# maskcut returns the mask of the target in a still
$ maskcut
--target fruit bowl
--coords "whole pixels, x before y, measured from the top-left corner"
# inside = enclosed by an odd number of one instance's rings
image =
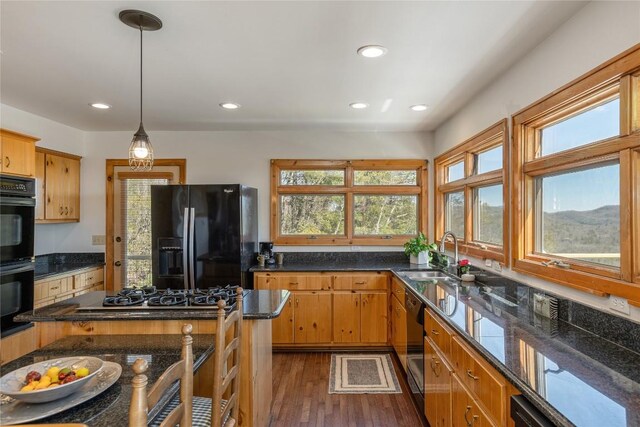
[[[102,368],[104,362],[100,358],[77,356],[72,357],[53,359],[48,360],[23,367],[6,374],[0,380],[0,393],[20,401],[30,403],[42,403],[54,401],[68,396],[78,390],[96,375]],[[67,368],[74,370],[83,368],[87,368],[89,372],[86,376],[80,377],[70,382],[58,385],[53,387],[27,391],[20,391],[26,383],[26,377],[28,373],[34,371],[40,373],[42,377],[51,367]]]

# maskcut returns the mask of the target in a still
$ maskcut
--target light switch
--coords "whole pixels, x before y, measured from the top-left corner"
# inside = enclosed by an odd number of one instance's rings
[[[92,238],[92,245],[105,245],[106,243],[106,236],[104,235],[93,235]]]

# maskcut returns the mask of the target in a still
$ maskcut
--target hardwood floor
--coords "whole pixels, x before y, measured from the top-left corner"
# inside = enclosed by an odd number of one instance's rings
[[[308,426],[347,427],[390,426],[419,427],[425,425],[413,403],[409,394],[406,382],[399,369],[395,357],[392,357],[394,365],[403,393],[399,394],[363,394],[359,395],[337,394],[328,394],[328,387],[331,358],[331,353],[273,353],[273,378],[272,427]]]

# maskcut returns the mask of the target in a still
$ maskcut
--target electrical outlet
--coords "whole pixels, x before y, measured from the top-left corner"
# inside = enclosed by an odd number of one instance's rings
[[[502,272],[502,266],[499,262],[494,260],[493,262],[492,260],[492,267],[495,271]]]
[[[362,247],[360,246],[351,246],[351,251],[353,251],[357,252],[362,251]]]
[[[630,308],[627,299],[620,297],[612,295],[609,298],[609,309],[625,314],[630,315]]]
[[[105,245],[106,243],[106,236],[104,235],[93,235],[92,238],[92,245]]]
[[[484,261],[485,267],[491,267],[492,265],[492,260],[490,259],[485,259]]]

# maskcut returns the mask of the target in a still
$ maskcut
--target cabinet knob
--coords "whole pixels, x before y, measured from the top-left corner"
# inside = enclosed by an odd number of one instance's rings
[[[122,265],[121,261],[117,261],[113,264],[117,267],[120,267]]]

